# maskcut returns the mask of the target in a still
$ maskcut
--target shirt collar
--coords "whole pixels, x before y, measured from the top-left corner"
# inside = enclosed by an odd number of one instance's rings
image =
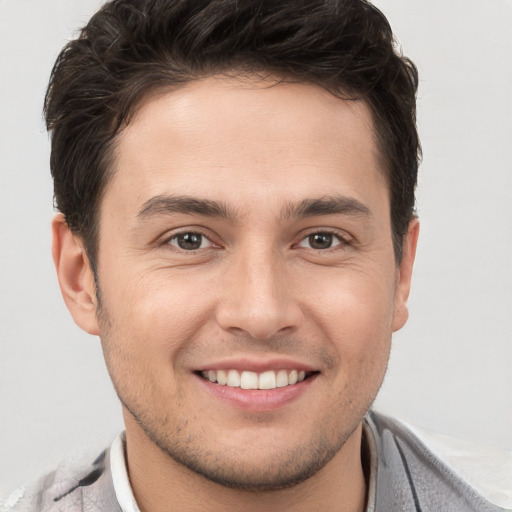
[[[141,512],[135,500],[129,479],[127,468],[125,452],[125,432],[121,432],[116,438],[112,444],[110,451],[110,461],[113,484],[117,499],[121,508],[122,512]]]

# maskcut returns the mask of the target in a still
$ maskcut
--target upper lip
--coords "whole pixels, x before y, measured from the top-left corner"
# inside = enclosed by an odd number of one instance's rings
[[[286,358],[259,359],[249,358],[232,358],[205,364],[198,368],[197,371],[218,370],[229,370],[233,369],[241,371],[251,371],[257,373],[262,373],[266,371],[291,370],[295,370],[309,372],[318,371],[318,369],[310,365],[299,362]]]

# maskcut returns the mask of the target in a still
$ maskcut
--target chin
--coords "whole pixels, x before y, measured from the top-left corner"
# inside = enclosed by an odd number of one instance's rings
[[[258,460],[249,454],[241,457],[238,451],[219,452],[215,454],[209,453],[207,457],[200,460],[195,454],[185,450],[178,452],[160,447],[168,457],[181,466],[210,481],[229,488],[247,491],[275,491],[293,487],[309,479],[325,466],[339,451],[338,447],[327,448],[323,446],[307,449],[303,447],[285,452],[274,451],[267,457],[258,456]]]
[[[207,434],[192,433],[188,428],[186,423],[173,426],[169,425],[156,427],[136,415],[128,409],[146,439],[158,448],[178,471],[187,470],[209,481],[229,488],[247,491],[275,491],[293,487],[311,478],[337,455],[358,426],[358,422],[346,431],[331,428],[326,431],[319,428],[308,429],[309,441],[305,432],[302,436],[298,431],[295,442],[287,433],[287,443],[275,432],[268,431],[265,437],[248,435],[250,439],[235,438],[229,435],[224,444],[218,441],[225,436]],[[213,443],[210,438],[218,440]]]

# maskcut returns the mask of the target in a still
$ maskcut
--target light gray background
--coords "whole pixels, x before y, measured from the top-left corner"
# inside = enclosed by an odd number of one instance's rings
[[[431,429],[481,443],[512,448],[512,164],[512,1],[506,0],[477,1],[473,0],[378,0],[377,5],[386,13],[407,55],[413,58],[420,68],[419,126],[424,152],[418,196],[422,227],[410,306],[412,315],[406,328],[395,337],[389,373],[376,405],[379,409]],[[73,323],[60,297],[50,255],[50,222],[52,215],[52,189],[48,166],[49,144],[41,118],[42,98],[51,67],[61,47],[101,4],[100,0],[0,0],[0,494],[52,467],[65,456],[87,446],[99,451],[122,428],[120,408],[105,371],[98,339],[84,335]]]

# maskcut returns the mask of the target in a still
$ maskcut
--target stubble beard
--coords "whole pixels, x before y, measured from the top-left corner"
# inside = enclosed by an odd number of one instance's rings
[[[151,442],[172,461],[183,468],[210,481],[228,488],[252,492],[265,492],[282,490],[293,487],[304,482],[312,477],[320,470],[338,453],[360,423],[356,422],[347,432],[338,432],[337,438],[329,439],[320,435],[313,438],[307,443],[302,443],[297,447],[284,450],[276,450],[274,455],[264,464],[259,463],[255,468],[246,458],[241,459],[233,449],[214,452],[199,439],[187,432],[186,421],[171,430],[162,425],[156,425],[142,414],[136,413],[121,396],[122,404],[135,420],[140,428]],[[254,451],[258,451],[257,446],[253,446]]]

